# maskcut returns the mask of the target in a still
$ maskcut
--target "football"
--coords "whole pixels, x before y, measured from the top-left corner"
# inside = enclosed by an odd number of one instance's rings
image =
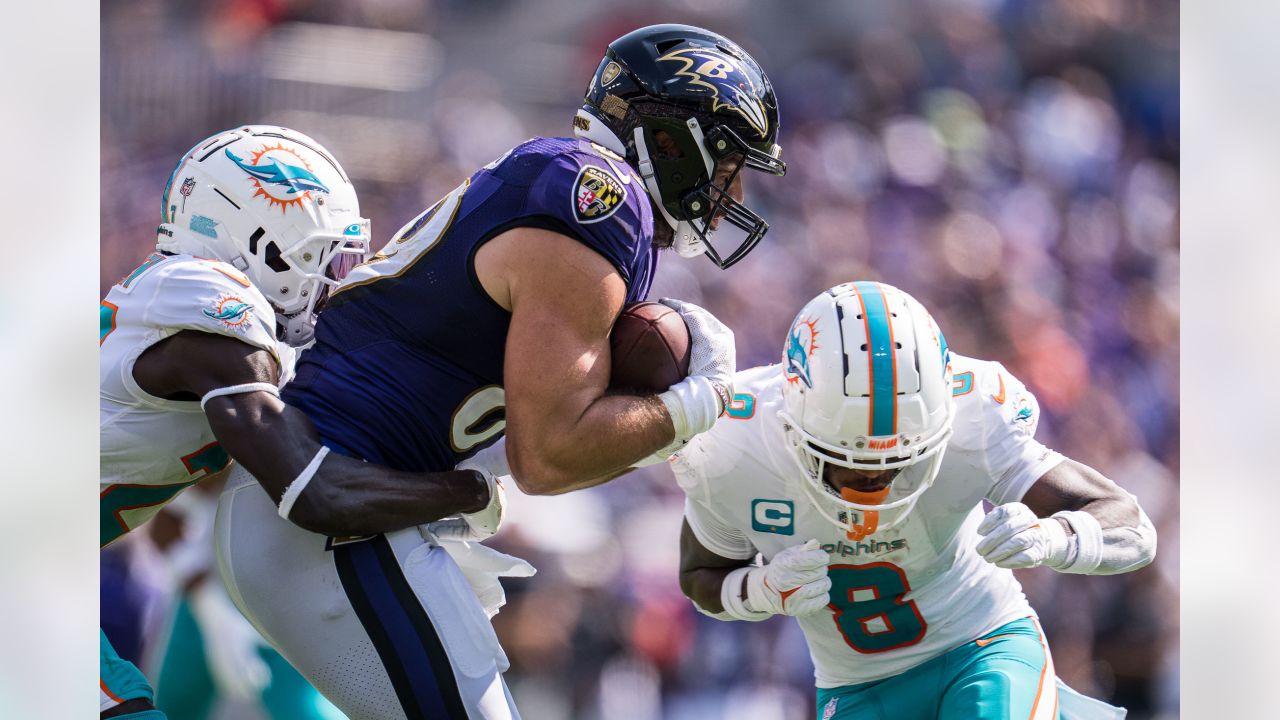
[[[642,393],[659,393],[686,378],[689,369],[691,341],[688,329],[678,312],[657,302],[638,302],[625,306],[611,330],[610,343],[612,356],[610,389]]]

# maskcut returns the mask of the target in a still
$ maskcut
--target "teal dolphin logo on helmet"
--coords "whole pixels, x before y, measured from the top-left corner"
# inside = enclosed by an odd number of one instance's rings
[[[809,359],[817,348],[816,341],[817,333],[815,320],[800,319],[796,322],[789,334],[786,346],[784,373],[790,383],[803,382],[805,386],[811,389],[813,385],[811,377]]]
[[[229,149],[224,152],[228,158],[255,179],[263,183],[288,187],[288,195],[312,190],[329,194],[329,189],[315,174],[305,167],[285,163],[274,157],[267,157],[262,165],[251,164],[238,157]]]

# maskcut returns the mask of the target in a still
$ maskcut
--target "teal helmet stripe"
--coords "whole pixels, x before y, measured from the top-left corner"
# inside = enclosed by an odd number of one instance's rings
[[[878,283],[864,281],[853,283],[863,310],[864,323],[867,331],[871,390],[870,421],[871,435],[878,436],[896,434],[897,399],[896,376],[896,355],[889,309],[882,288]]]

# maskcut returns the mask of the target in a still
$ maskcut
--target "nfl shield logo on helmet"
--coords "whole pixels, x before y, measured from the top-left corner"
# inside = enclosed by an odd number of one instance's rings
[[[587,224],[601,221],[613,214],[626,201],[626,189],[614,176],[599,167],[588,165],[582,168],[574,184],[574,209],[575,217],[579,223]]]

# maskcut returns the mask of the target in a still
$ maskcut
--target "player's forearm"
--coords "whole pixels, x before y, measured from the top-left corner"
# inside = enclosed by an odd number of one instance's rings
[[[1077,509],[1089,513],[1097,520],[1102,529],[1106,530],[1120,528],[1133,528],[1140,525],[1140,509],[1135,497],[1125,493],[1119,496],[1114,496],[1089,502]]]
[[[1111,575],[1125,573],[1140,569],[1153,562],[1157,548],[1157,536],[1155,528],[1134,499],[1130,496],[1131,508],[1126,508],[1123,514],[1136,516],[1135,520],[1128,522],[1116,519],[1114,513],[1096,513],[1089,507],[1081,511],[1055,514],[1054,518],[1062,522],[1067,530],[1068,551],[1065,558],[1053,564],[1065,572],[1095,575]]]
[[[488,500],[487,483],[476,472],[406,473],[329,452],[316,469],[288,513],[289,519],[307,530],[333,536],[365,535],[392,531],[483,508]],[[277,504],[321,450],[318,436],[306,415],[265,393],[250,393],[211,400],[205,408],[212,428],[226,450],[254,476]]]
[[[679,577],[681,591],[704,612],[711,615],[717,615],[725,612],[722,600],[722,592],[725,579],[735,568],[697,568],[682,570]]]
[[[1140,569],[1153,561],[1156,551],[1156,530],[1132,497],[1120,491],[1126,501],[1113,504],[1125,506],[1122,515],[1133,513],[1136,517],[1132,524],[1116,521],[1105,525],[1091,510],[1103,501],[1080,503],[1082,509],[1060,509],[1050,515],[1040,514],[1027,504],[1018,502],[1001,505],[987,515],[977,529],[982,538],[975,549],[987,560],[1000,567],[1015,569],[1044,565],[1060,572],[1093,575],[1113,575]]]
[[[1156,531],[1135,497],[1093,468],[1068,458],[1047,472],[1027,492],[1021,501],[1040,518],[1053,517],[1054,526],[1046,526],[1051,532],[1061,527],[1066,536],[1052,545],[1060,550],[1057,556],[1045,564],[1065,572],[1101,575],[1117,574],[1136,570],[1150,563],[1156,554]]]
[[[674,438],[674,429],[662,403],[654,397],[611,395],[598,398],[572,421],[560,424],[546,418],[522,417],[517,408],[508,424],[507,447],[513,476],[520,489],[529,494],[557,494],[600,484],[627,471],[633,464],[670,444]]]
[[[484,508],[489,499],[487,482],[479,472],[460,470],[435,473],[404,473],[330,453],[306,488],[298,497],[289,514],[290,520],[311,531],[334,536],[368,535],[393,531]]]
[[[682,523],[680,538],[680,559],[679,578],[681,590],[702,613],[723,620],[736,619],[725,611],[726,597],[732,602],[734,597],[744,598],[744,582],[736,582],[730,587],[724,587],[729,575],[742,568],[754,563],[750,560],[742,560],[723,557],[711,551],[701,544],[686,518]]]

